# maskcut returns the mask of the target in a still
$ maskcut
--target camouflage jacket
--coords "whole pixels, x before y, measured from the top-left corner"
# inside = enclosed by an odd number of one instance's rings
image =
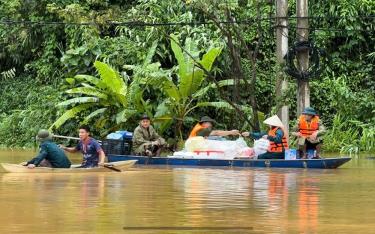
[[[160,145],[161,145],[165,144],[165,140],[161,137],[160,137],[152,126],[151,125],[148,129],[141,127],[143,126],[139,126],[134,130],[133,135],[133,140],[132,138],[133,144],[133,148],[137,148],[143,144],[147,143],[151,143],[153,141],[158,141]]]

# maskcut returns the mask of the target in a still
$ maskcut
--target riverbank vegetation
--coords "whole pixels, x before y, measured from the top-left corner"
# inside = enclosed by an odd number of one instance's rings
[[[146,113],[153,117],[157,129],[170,139],[184,139],[195,122],[203,115],[209,115],[217,120],[219,128],[249,130],[258,130],[264,117],[276,112],[275,84],[278,68],[275,51],[275,6],[273,1],[238,0],[230,1],[208,0],[165,0],[91,1],[0,0],[0,145],[8,147],[28,147],[34,144],[34,136],[39,128],[51,128],[54,132],[65,135],[74,135],[77,124],[86,123],[93,125],[95,137],[103,137],[109,132],[119,129],[132,130],[137,124],[137,114]],[[375,94],[375,4],[368,0],[337,0],[323,2],[311,1],[309,9],[311,29],[309,39],[324,52],[321,75],[310,82],[311,90],[311,105],[317,110],[328,129],[324,144],[327,151],[340,151],[344,153],[375,152]],[[290,119],[296,119],[296,81],[289,77],[289,89],[282,101],[290,105]],[[289,1],[289,46],[296,41],[295,1]]]

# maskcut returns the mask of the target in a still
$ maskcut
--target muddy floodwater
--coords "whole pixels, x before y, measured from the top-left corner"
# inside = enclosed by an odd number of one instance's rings
[[[119,172],[75,174],[17,174],[0,172],[0,233],[375,233],[375,157],[368,155],[353,156],[353,160],[341,168],[332,170],[310,169],[232,169],[210,168],[136,167],[126,172]],[[36,153],[31,151],[12,151],[0,150],[0,162],[20,163]],[[70,155],[74,162],[79,162],[79,155]]]

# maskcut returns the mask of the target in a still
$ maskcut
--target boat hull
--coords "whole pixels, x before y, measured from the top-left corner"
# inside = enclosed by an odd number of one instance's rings
[[[99,172],[112,172],[116,170],[123,171],[133,166],[138,161],[136,160],[128,160],[124,161],[112,162],[108,164],[106,164],[107,167],[82,168],[76,168],[80,165],[72,165],[71,168],[56,168],[40,167],[36,167],[32,169],[30,169],[24,166],[17,164],[1,163],[1,165],[6,172],[13,173],[76,173]],[[116,168],[114,170],[108,167]]]
[[[328,169],[334,169],[339,167],[345,163],[352,159],[348,157],[336,158],[314,159],[280,160],[282,159],[259,159],[255,160],[251,159],[233,159],[229,160],[225,159],[198,159],[184,158],[162,157],[153,157],[126,155],[108,155],[108,161],[113,162],[131,160],[138,160],[138,164],[153,165],[189,166],[217,167],[260,167],[283,168],[305,168]]]

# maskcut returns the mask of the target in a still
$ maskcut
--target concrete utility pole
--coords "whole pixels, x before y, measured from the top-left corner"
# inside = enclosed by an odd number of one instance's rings
[[[288,23],[287,17],[288,11],[288,0],[276,0],[276,18],[277,22],[276,35],[276,49],[277,61],[279,65],[279,70],[277,74],[276,87],[276,98],[279,103],[276,105],[280,108],[278,111],[278,115],[285,127],[285,131],[289,134],[289,108],[284,102],[282,98],[284,95],[288,87],[288,83],[286,75],[282,69],[285,62],[284,57],[288,51],[288,27],[287,29]]]
[[[296,29],[298,41],[308,41],[309,31],[308,10],[308,0],[297,0],[297,31]],[[308,81],[304,81],[298,80],[297,101],[297,115],[299,116],[302,112],[304,108],[310,106],[310,90]],[[300,51],[297,55],[298,66],[301,71],[307,71],[309,64],[309,59],[308,50]]]

